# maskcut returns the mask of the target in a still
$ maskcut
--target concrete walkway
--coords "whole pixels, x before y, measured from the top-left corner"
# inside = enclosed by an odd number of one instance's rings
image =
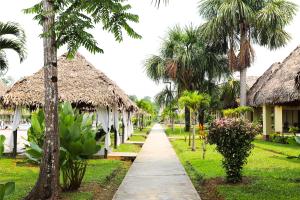
[[[141,151],[137,157],[115,195],[113,200],[201,200],[184,169],[177,157],[161,126],[156,124],[151,131]]]

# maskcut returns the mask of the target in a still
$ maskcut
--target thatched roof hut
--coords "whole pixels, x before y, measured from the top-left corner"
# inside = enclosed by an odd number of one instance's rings
[[[120,108],[124,108],[131,111],[136,109],[135,105],[123,91],[111,80],[103,73],[97,69],[91,64],[81,55],[77,54],[73,60],[67,59],[66,54],[63,54],[58,60],[58,81],[59,101],[67,101],[72,103],[76,107],[87,110],[94,110],[98,107],[109,106],[111,107],[116,105]],[[43,68],[31,76],[26,77],[14,84],[6,93],[3,97],[3,104],[10,107],[21,106],[31,107],[31,108],[43,106],[44,102],[44,77]]]
[[[295,104],[300,102],[300,94],[295,85],[295,78],[299,75],[300,71],[300,45],[281,63],[276,63],[271,66],[255,83],[251,88],[248,93],[248,104],[255,107],[260,106],[264,104],[272,104],[270,105],[279,104]]]

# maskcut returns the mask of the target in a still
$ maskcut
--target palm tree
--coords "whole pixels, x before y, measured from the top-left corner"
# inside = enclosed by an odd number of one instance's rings
[[[175,115],[177,100],[178,100],[177,93],[174,93],[172,90],[171,85],[169,89],[169,87],[166,87],[155,96],[155,100],[156,102],[159,106],[164,108],[164,113],[168,115],[166,116],[169,116],[170,122],[172,127],[172,131],[174,131],[174,127]],[[169,113],[166,113],[167,112]]]
[[[176,85],[178,92],[178,97],[185,90],[195,90],[210,93],[213,83],[221,78],[227,73],[226,60],[217,47],[215,43],[211,44],[204,41],[201,35],[200,29],[197,27],[190,26],[183,29],[178,26],[176,26],[168,31],[168,35],[161,45],[161,50],[159,55],[154,55],[147,59],[145,65],[146,73],[148,77],[157,83],[161,81],[171,81]],[[188,107],[185,110],[186,131],[189,131],[190,125],[190,113]]]
[[[24,31],[20,26],[19,24],[13,22],[9,22],[5,23],[4,22],[0,22],[0,69],[2,72],[8,69],[8,59],[7,59],[5,51],[8,50],[12,50],[16,52],[19,56],[21,62],[25,59],[26,55],[26,50],[25,45],[26,39]]]
[[[222,103],[222,107],[223,109],[236,107],[238,106],[237,99],[239,98],[239,94],[240,90],[239,91],[240,86],[240,82],[234,79],[229,79],[227,82],[223,83],[220,87],[220,99]]]
[[[196,150],[195,143],[195,133],[196,117],[200,109],[204,109],[208,107],[211,101],[210,96],[204,93],[201,94],[196,91],[192,92],[185,91],[179,99],[179,103],[181,106],[182,107],[188,107],[192,112],[193,126],[192,145],[192,151],[194,151]],[[189,136],[189,141],[190,139],[190,134]]]
[[[201,0],[199,6],[200,15],[208,21],[202,26],[202,35],[212,41],[222,41],[227,46],[227,50],[229,65],[232,70],[240,72],[240,106],[246,106],[246,78],[247,68],[251,66],[255,56],[253,46],[253,44],[264,46],[272,50],[284,46],[290,38],[289,34],[284,29],[292,20],[295,15],[297,6],[293,3],[287,0],[262,0],[258,1],[248,0]]]

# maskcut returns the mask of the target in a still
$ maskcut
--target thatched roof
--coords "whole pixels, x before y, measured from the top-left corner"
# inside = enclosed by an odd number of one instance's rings
[[[0,80],[0,97],[2,97],[8,89],[9,88],[4,82]]]
[[[295,79],[299,71],[300,73],[300,45],[281,63],[276,63],[271,66],[255,83],[251,88],[248,93],[248,104],[251,106],[260,106],[264,104],[287,104],[287,103],[291,104],[295,103],[300,102],[300,95],[299,91],[295,88]]]
[[[246,85],[247,83],[247,89],[250,89],[252,87],[259,77],[260,76],[247,76]]]
[[[94,67],[81,55],[77,54],[74,59],[71,60],[66,58],[66,53],[58,59],[58,81],[59,101],[66,101],[70,102],[75,106],[82,109],[93,110],[98,107],[105,106],[111,106],[116,105],[120,108],[124,108],[128,110],[134,110],[136,106],[122,90],[111,80],[103,73]],[[44,102],[44,83],[43,68],[31,76],[26,77],[14,84],[3,97],[3,104],[7,106],[19,106],[36,107],[43,106]]]

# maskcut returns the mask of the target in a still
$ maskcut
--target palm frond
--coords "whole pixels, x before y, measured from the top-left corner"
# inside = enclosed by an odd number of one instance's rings
[[[0,37],[0,50],[10,49],[13,50],[18,53],[18,54],[20,58],[20,62],[21,62],[25,59],[26,55],[26,52],[25,45],[22,41],[15,39],[10,39],[2,37]]]
[[[165,63],[164,58],[163,60],[160,56],[156,56],[154,55],[152,56],[146,60],[144,65],[145,67],[145,71],[147,76],[154,81],[158,83],[161,80],[166,80],[167,78],[166,71],[164,67],[165,67]]]
[[[169,3],[169,0],[152,0],[152,4],[153,2],[155,6],[158,7],[163,3],[166,5]]]
[[[2,50],[0,50],[0,71],[2,71],[8,68],[8,59],[7,61],[6,53]]]

